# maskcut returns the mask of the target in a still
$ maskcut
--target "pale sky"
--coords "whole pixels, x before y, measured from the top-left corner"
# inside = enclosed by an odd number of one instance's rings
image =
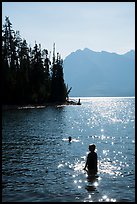
[[[94,51],[103,51],[114,52],[120,54],[126,53],[132,49],[136,50],[135,49],[135,2],[2,2],[2,25],[5,21],[5,16],[9,16],[11,22],[14,30],[19,30],[22,38],[26,39],[27,43],[33,47],[35,42],[42,45],[42,49],[47,49],[52,52],[53,43],[56,42],[56,52],[59,52],[63,58],[63,59],[72,52],[76,51],[77,49],[81,49],[88,48]]]

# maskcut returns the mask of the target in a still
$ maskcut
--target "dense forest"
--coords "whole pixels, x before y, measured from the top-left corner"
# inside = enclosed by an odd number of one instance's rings
[[[51,53],[46,49],[41,50],[41,44],[38,45],[36,42],[33,48],[27,44],[26,40],[21,38],[19,31],[14,31],[12,27],[12,23],[10,22],[9,17],[5,17],[5,23],[2,30],[2,104],[11,105],[38,104],[49,103],[63,103],[67,100],[70,90],[64,81],[63,72],[63,61],[59,53],[55,54],[55,42],[53,48],[53,53],[52,60],[50,60]]]

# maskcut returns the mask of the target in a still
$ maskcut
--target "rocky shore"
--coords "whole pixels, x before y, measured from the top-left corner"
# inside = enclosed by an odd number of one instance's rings
[[[28,109],[41,108],[45,108],[51,106],[57,107],[69,105],[81,105],[80,100],[78,102],[74,101],[70,100],[72,101],[67,100],[65,103],[56,103],[58,102],[54,103],[50,103],[36,104],[32,104],[16,105],[2,105],[2,110],[7,110],[22,109]]]

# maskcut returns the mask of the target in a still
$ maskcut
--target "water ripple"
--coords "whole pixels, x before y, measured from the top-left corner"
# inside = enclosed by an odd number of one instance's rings
[[[135,134],[134,130],[135,122],[135,111],[134,98],[100,98],[81,98],[82,106],[68,106],[28,109],[3,111],[2,116],[2,195],[2,201],[5,202],[64,202],[129,202],[135,202]],[[85,164],[88,151],[88,144],[95,143],[97,148],[98,160],[98,173],[96,177],[91,179],[83,169]],[[72,136],[72,141],[68,142],[68,136]]]

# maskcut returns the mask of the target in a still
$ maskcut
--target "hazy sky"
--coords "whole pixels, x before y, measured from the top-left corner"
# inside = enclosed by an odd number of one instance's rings
[[[25,38],[30,45],[33,46],[36,39],[37,44],[41,43],[43,49],[47,49],[52,51],[53,43],[56,42],[56,52],[60,52],[63,59],[69,54],[79,49],[89,48],[94,51],[100,51],[104,50],[110,52],[115,52],[121,54],[135,48],[135,2],[2,2],[2,25],[5,20],[5,16],[9,16],[14,30],[19,30],[22,38]]]

